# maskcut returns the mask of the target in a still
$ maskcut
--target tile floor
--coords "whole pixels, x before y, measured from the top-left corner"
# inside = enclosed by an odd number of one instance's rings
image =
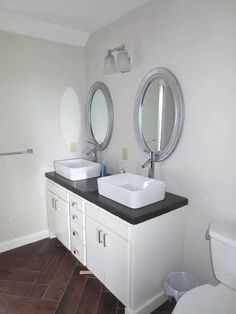
[[[54,313],[61,314],[124,314],[124,306],[102,284],[94,275],[83,275],[79,272],[86,268],[77,261],[71,253],[56,239],[45,239],[40,241],[6,252],[0,254],[0,314],[50,314]],[[167,302],[151,314],[170,314],[175,306]]]

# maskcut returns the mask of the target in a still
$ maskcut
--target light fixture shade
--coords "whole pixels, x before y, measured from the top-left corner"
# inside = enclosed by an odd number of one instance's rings
[[[108,50],[108,52],[106,56],[105,57],[104,62],[104,66],[103,73],[106,74],[114,74],[116,72],[116,68],[115,59],[110,50]]]
[[[131,71],[131,61],[127,51],[125,50],[121,51],[119,51],[117,55],[117,70],[123,73]]]

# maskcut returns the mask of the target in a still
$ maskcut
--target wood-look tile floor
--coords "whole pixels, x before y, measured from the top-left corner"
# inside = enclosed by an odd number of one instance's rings
[[[56,239],[45,239],[40,241],[6,252],[0,254],[0,314],[50,314],[54,313],[59,314],[124,314],[124,306],[102,284],[94,275],[83,275],[79,272],[86,268],[77,261],[73,255]],[[158,309],[153,312],[153,314],[170,314],[173,308],[173,306],[167,302]]]

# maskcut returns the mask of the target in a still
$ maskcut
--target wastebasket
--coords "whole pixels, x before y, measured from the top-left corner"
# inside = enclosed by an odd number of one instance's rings
[[[166,294],[169,297],[174,297],[177,302],[181,296],[188,291],[200,285],[200,284],[197,279],[192,276],[191,274],[184,272],[171,272],[173,273],[168,274],[164,282],[164,286]]]

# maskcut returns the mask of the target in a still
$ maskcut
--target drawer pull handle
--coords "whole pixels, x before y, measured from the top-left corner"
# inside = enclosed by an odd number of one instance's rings
[[[98,241],[99,243],[103,243],[102,239],[102,235],[103,231],[101,230],[102,229],[98,230]]]
[[[55,200],[55,209],[58,210],[57,204],[58,202],[58,200]]]
[[[76,202],[72,202],[72,207],[78,207],[78,204]]]
[[[103,234],[103,246],[106,247],[107,247],[106,239],[107,235],[107,233]]]
[[[74,215],[72,215],[72,219],[75,220],[79,219],[78,218],[78,216]]]
[[[51,203],[52,201],[52,208],[54,208],[55,204],[55,198],[52,198]]]

